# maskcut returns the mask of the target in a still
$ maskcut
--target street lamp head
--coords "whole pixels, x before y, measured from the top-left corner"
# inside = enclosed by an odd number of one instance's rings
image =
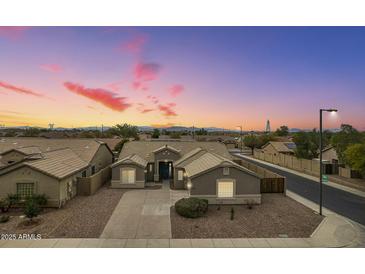
[[[334,112],[332,113],[339,111],[336,109],[320,109],[323,111],[330,112]]]

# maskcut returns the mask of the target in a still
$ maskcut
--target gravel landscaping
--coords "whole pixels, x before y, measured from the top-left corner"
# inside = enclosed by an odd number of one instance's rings
[[[177,214],[174,207],[171,207],[171,222],[172,238],[275,238],[279,237],[300,238],[304,238],[309,237],[321,222],[323,217],[315,213],[310,209],[290,198],[279,194],[262,194],[262,204],[254,206],[251,210],[245,205],[224,205],[220,206],[214,205],[209,205],[208,211],[204,217],[194,219],[184,218]],[[231,209],[234,208],[234,219],[231,221]]]
[[[12,216],[9,221],[5,223],[0,223],[0,234],[19,234],[28,233],[41,234],[42,238],[98,238],[102,232],[114,209],[124,193],[129,190],[118,189],[114,189],[104,186],[98,192],[91,196],[78,196],[69,201],[62,209],[46,209],[36,218],[41,220],[39,226],[28,228],[19,225],[24,219],[19,217],[23,213],[12,210],[7,214]],[[1,215],[5,215],[3,212]]]

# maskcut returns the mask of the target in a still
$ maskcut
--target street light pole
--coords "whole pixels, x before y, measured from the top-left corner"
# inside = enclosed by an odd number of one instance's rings
[[[320,153],[319,158],[320,164],[319,181],[320,187],[319,208],[320,206],[319,211],[320,215],[322,215],[323,197],[323,181],[322,183],[323,177],[322,179],[323,173],[322,156],[323,146],[323,142],[322,138],[323,134],[323,126],[322,115],[323,111],[328,112],[337,112],[337,109],[320,109],[320,123],[319,128],[320,134],[319,147]]]
[[[319,200],[320,208],[320,215],[322,215],[322,195],[323,197],[322,192],[322,150],[323,152],[322,143],[322,115],[323,109],[320,109],[320,139],[319,143],[320,155],[320,172],[319,177],[320,175],[320,182],[319,180],[320,186],[320,202]]]
[[[240,150],[242,155],[243,149],[243,141],[242,134],[243,134],[242,130],[242,126],[236,126],[240,128]]]

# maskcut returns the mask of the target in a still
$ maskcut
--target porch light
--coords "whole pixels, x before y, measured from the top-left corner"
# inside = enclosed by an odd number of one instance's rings
[[[187,184],[187,189],[190,190],[191,189],[193,185],[192,185],[191,181],[188,181]]]

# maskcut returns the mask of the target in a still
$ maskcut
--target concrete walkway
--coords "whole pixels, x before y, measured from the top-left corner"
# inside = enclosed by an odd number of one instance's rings
[[[38,248],[97,248],[101,247],[108,248],[200,248],[268,248],[298,248],[321,247],[365,247],[365,227],[349,222],[345,219],[336,215],[328,215],[324,220],[310,238],[238,238],[216,239],[149,239],[143,238],[137,239],[133,238],[125,239],[54,239],[30,240],[0,241],[0,248],[19,248],[23,247]]]
[[[126,192],[121,199],[104,229],[100,238],[111,239],[131,239],[135,238],[142,239],[148,239],[171,238],[170,207],[179,199],[188,195],[186,191],[178,191],[170,190],[168,182],[164,182],[162,188],[158,190],[152,190],[144,189]]]

